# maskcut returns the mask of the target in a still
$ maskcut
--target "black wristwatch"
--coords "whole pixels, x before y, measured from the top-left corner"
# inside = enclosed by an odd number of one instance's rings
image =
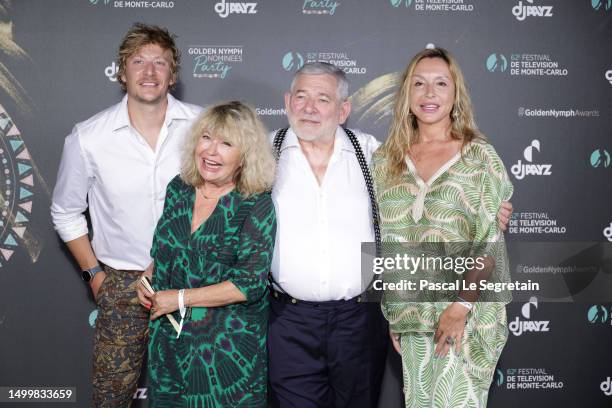
[[[102,268],[98,265],[95,266],[95,267],[85,270],[82,273],[82,279],[86,282],[88,283],[92,281],[94,277],[97,273],[102,271]]]

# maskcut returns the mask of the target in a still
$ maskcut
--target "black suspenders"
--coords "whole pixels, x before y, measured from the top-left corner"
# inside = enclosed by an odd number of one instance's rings
[[[370,200],[372,215],[372,221],[374,229],[375,240],[376,256],[380,256],[382,252],[378,205],[376,200],[375,195],[372,177],[369,169],[362,149],[354,133],[350,129],[342,127],[352,144],[355,150],[356,156],[362,172]],[[277,131],[273,141],[273,146],[276,156],[278,162],[281,152],[281,147],[289,128],[284,128]],[[283,293],[287,294],[278,283],[274,279],[271,272],[269,275],[271,289],[273,289],[272,283]],[[292,302],[297,302],[292,297]]]
[[[379,213],[378,206],[375,195],[372,177],[366,160],[361,147],[356,136],[350,129],[343,127],[343,129],[347,135],[355,150],[356,156],[362,172],[370,200],[372,215],[372,221],[374,229],[376,252],[376,256],[380,256],[381,252],[381,237],[379,219]],[[285,138],[288,128],[284,128],[277,131],[273,141],[273,146],[276,154],[277,162],[280,157],[282,144]]]

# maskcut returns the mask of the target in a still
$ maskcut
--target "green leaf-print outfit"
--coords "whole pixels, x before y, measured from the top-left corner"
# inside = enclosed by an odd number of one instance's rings
[[[486,143],[472,142],[435,173],[427,182],[420,179],[411,160],[406,158],[408,170],[401,176],[401,183],[390,186],[385,184],[384,159],[376,154],[373,160],[373,171],[381,217],[382,237],[384,242],[442,242],[487,244],[496,263],[494,274],[490,279],[499,282],[509,282],[508,260],[503,236],[498,226],[496,214],[502,201],[510,199],[513,189],[504,166],[493,147]],[[505,305],[511,298],[507,296],[500,302],[477,302],[469,315],[460,353],[452,351],[442,358],[434,358],[435,345],[433,337],[440,315],[450,302],[409,302],[396,292],[388,291],[383,296],[382,309],[392,331],[400,334],[406,407],[485,407],[495,367],[508,336]]]
[[[266,334],[268,314],[267,280],[272,257],[276,226],[274,207],[269,192],[244,198],[237,190],[222,196],[210,217],[191,235],[191,226],[195,189],[184,183],[177,175],[167,187],[164,210],[155,231],[151,253],[155,263],[153,285],[155,290],[197,288],[227,281],[231,282],[246,296],[247,302],[217,307],[193,308],[190,319],[186,320],[179,338],[167,319],[160,318],[150,324],[149,361],[150,407],[265,407],[267,374]],[[175,312],[177,322],[181,317]]]

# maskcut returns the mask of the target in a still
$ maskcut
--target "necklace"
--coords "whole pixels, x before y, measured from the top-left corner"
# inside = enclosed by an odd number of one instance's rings
[[[204,194],[203,189],[203,186],[201,186],[202,188],[200,188],[198,187],[197,189],[200,193],[202,197],[206,200],[217,200],[221,197],[227,194],[231,189],[227,191],[223,192],[223,193],[216,197],[209,197]],[[233,185],[232,188],[233,190]]]

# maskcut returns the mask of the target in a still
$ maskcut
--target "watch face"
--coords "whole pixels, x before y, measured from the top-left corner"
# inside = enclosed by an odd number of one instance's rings
[[[90,272],[86,270],[82,272],[82,277],[85,282],[90,282],[91,278],[91,276]]]

